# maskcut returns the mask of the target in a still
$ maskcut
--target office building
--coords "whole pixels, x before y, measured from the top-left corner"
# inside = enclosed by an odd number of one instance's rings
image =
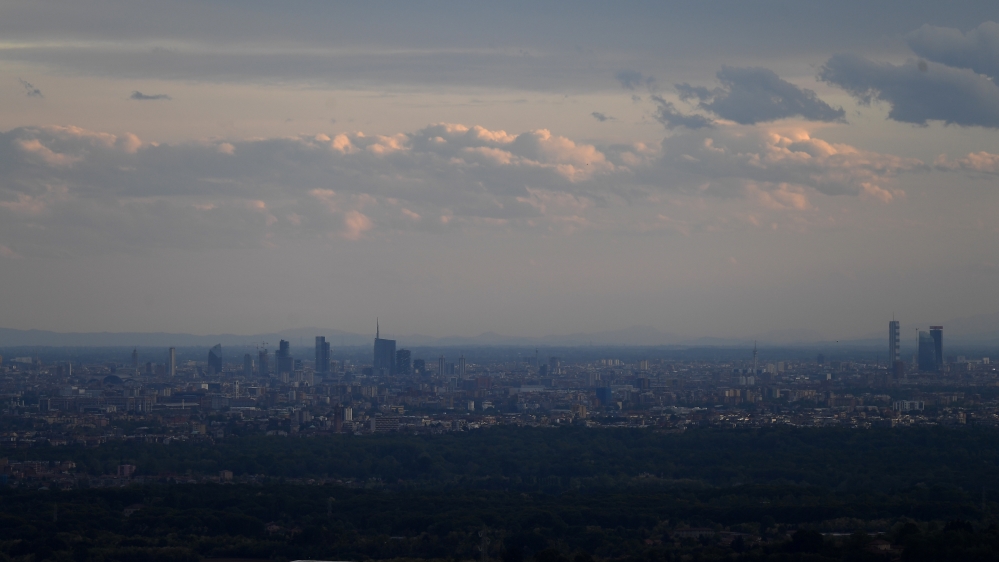
[[[560,357],[549,357],[549,374],[554,375],[562,375],[561,361]]]
[[[896,361],[901,361],[900,348],[900,321],[892,320],[889,324],[889,338],[888,361],[889,367],[893,367]]]
[[[396,352],[395,365],[395,373],[403,375],[409,375],[411,372],[411,354],[410,350],[404,349],[400,349]]]
[[[170,347],[168,353],[167,367],[166,372],[167,376],[172,377],[176,377],[176,351],[174,347]]]
[[[458,378],[462,380],[465,379],[466,373],[466,362],[463,354],[459,356],[457,371]]]
[[[417,359],[413,361],[413,373],[420,375],[426,374],[426,364],[424,359]]]
[[[253,373],[253,362],[252,355],[248,353],[244,355],[243,364],[243,375],[246,377],[251,377]]]
[[[208,359],[208,368],[210,373],[215,374],[221,374],[223,366],[222,359],[222,349],[221,344],[217,344],[209,350]]]
[[[933,352],[935,371],[939,372],[943,371],[943,367],[944,363],[943,358],[943,326],[930,326],[930,336],[933,342]]]
[[[937,372],[937,366],[935,358],[934,341],[930,333],[925,331],[918,331],[918,340],[917,361],[919,371],[926,372]]]
[[[265,377],[269,376],[269,355],[267,349],[261,349],[258,354],[258,375],[261,377]]]
[[[396,340],[380,339],[380,329],[376,320],[376,337],[374,343],[373,363],[372,366],[374,375],[392,375],[395,371],[394,367],[396,351]]]
[[[324,374],[328,373],[330,369],[331,349],[330,345],[324,336],[316,336],[315,341],[315,373]]]
[[[279,375],[292,372],[294,368],[293,359],[290,354],[290,343],[285,340],[279,340],[279,348],[275,355],[276,361],[277,374]]]
[[[440,377],[446,374],[446,366],[445,355],[440,355],[438,362],[438,367],[437,372]]]
[[[134,348],[131,357],[131,361],[133,372],[138,373],[139,367],[139,361],[138,357],[137,348]]]

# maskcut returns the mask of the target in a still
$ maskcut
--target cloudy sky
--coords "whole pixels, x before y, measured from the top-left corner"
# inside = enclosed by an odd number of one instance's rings
[[[999,310],[999,6],[994,2],[564,2],[160,2],[7,0],[0,9],[0,279],[3,327],[79,331],[158,331],[254,333],[309,326],[369,332],[377,315],[389,334],[472,335],[487,331],[526,336],[610,330],[642,325],[686,336],[752,337],[777,331],[840,338],[881,332],[893,313],[909,326]]]

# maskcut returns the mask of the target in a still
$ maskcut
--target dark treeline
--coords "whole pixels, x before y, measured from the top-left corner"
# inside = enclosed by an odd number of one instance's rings
[[[74,459],[86,472],[108,473],[120,462],[136,463],[141,473],[164,476],[123,488],[37,489],[39,485],[0,488],[0,561],[71,560],[81,562],[223,558],[361,560],[371,559],[478,560],[485,541],[487,559],[496,562],[550,562],[714,560],[995,560],[999,555],[998,499],[999,433],[983,430],[918,429],[857,431],[786,429],[750,431],[694,430],[680,435],[645,430],[541,429],[505,427],[428,437],[394,434],[357,437],[237,437],[216,443],[112,444],[98,448],[37,448],[12,454],[11,459]],[[267,476],[260,484],[176,484],[182,474],[223,470]],[[354,478],[353,484],[306,485],[292,478]],[[706,528],[701,537],[683,537],[682,529]]]
[[[361,436],[339,435],[311,437],[235,436],[213,443],[198,441],[170,443],[112,442],[98,448],[69,447],[25,449],[7,454],[13,460],[75,460],[80,471],[95,475],[112,473],[121,462],[137,465],[140,475],[200,473],[211,474],[229,469],[236,475],[263,475],[274,478],[298,478],[313,477],[421,481],[432,483],[506,486],[529,479],[557,477],[564,487],[572,480],[602,486],[644,474],[661,481],[694,480],[711,486],[796,484],[821,486],[839,489],[887,492],[922,484],[955,487],[977,493],[999,481],[999,432],[986,429],[909,428],[868,430],[779,428],[752,430],[699,429],[677,435],[637,429],[527,428],[500,426],[488,429],[431,436],[384,434]]]
[[[483,535],[488,539],[486,558],[504,562],[585,562],[604,559],[635,561],[720,560],[889,560],[890,555],[871,554],[872,535],[861,530],[841,539],[825,538],[813,528],[833,521],[845,525],[868,521],[885,522],[889,528],[884,536],[906,560],[994,560],[999,553],[999,528],[967,522],[981,515],[971,504],[931,489],[919,487],[889,495],[838,494],[823,488],[788,486],[684,489],[609,489],[534,493],[459,489],[442,490],[354,489],[334,486],[181,484],[137,486],[111,489],[4,491],[0,495],[0,559],[97,561],[106,560],[197,560],[203,558],[306,559],[413,559],[466,560],[479,558]],[[671,530],[689,525],[743,532],[733,541],[724,544],[717,536],[671,539]]]

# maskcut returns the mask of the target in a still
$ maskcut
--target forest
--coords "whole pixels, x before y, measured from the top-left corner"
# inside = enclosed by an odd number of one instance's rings
[[[0,558],[19,560],[191,560],[228,558],[283,560],[488,560],[507,562],[588,562],[592,560],[994,560],[999,554],[999,489],[999,434],[990,430],[922,428],[845,431],[832,429],[698,430],[674,434],[635,429],[519,428],[508,426],[436,436],[385,435],[312,437],[244,436],[207,443],[117,443],[95,448],[52,447],[8,452],[9,460],[73,460],[79,467],[80,485],[69,489],[28,485],[0,487]],[[122,462],[135,465],[143,483],[114,488],[88,487],[94,476],[111,472]],[[233,471],[234,483],[187,483],[192,475]]]

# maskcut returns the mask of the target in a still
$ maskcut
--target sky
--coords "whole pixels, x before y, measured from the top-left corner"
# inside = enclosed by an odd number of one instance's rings
[[[689,337],[745,338],[777,333],[842,339],[883,332],[892,314],[910,327],[999,311],[999,6],[995,2],[845,1],[578,2],[161,2],[6,0],[0,11],[0,327],[84,332],[117,331],[251,334],[312,326],[367,334],[379,317],[383,333],[470,337],[486,331],[526,337],[644,327]]]

